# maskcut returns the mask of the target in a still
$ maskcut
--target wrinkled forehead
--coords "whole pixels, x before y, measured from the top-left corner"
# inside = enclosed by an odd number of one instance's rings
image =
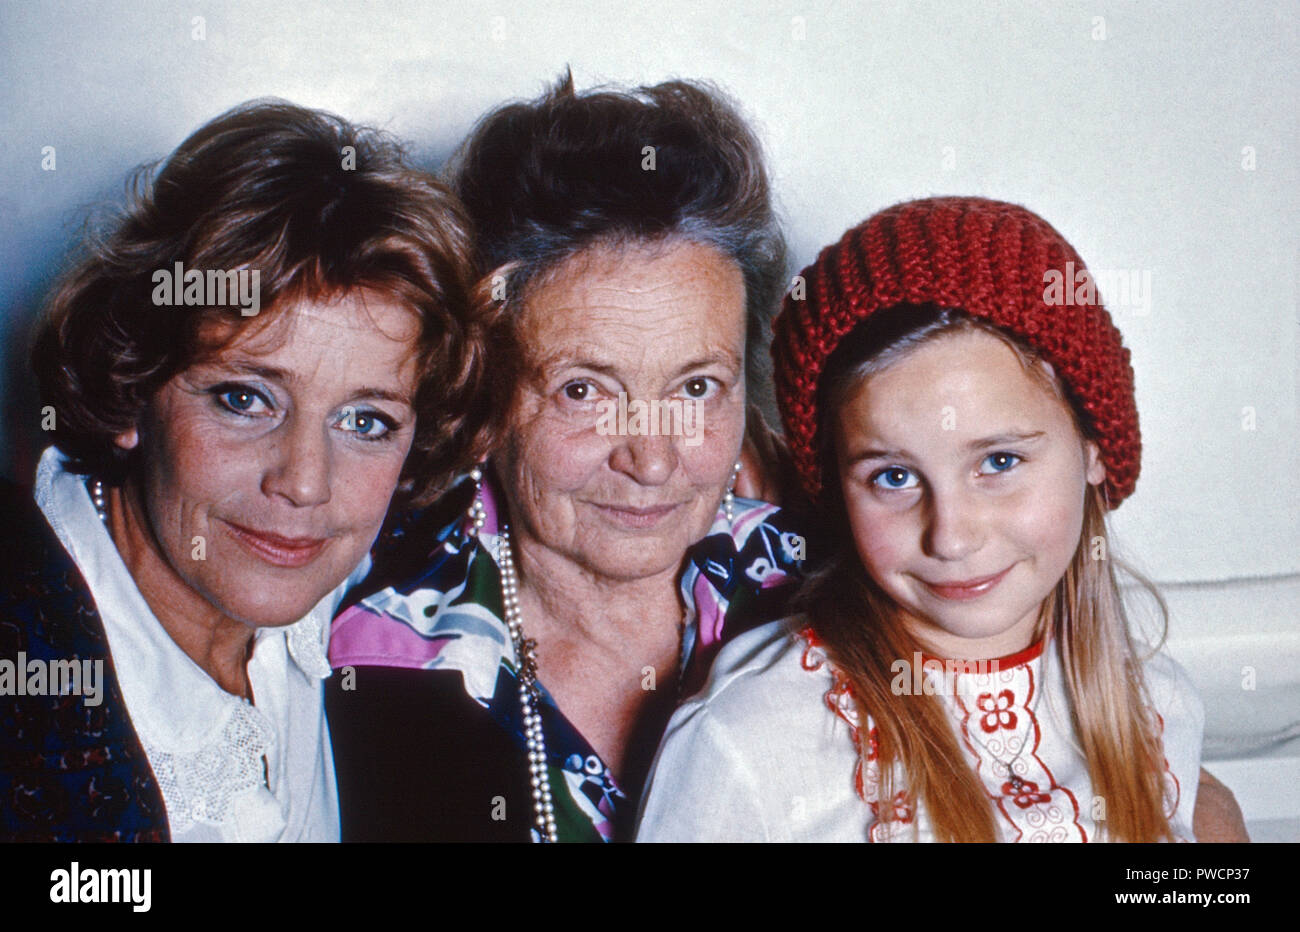
[[[668,242],[590,249],[569,258],[530,287],[520,309],[515,330],[532,367],[549,367],[577,355],[604,357],[607,363],[670,365],[683,354],[721,355],[739,363],[744,353],[745,314],[743,277],[735,263],[712,248],[681,240]]]
[[[414,354],[420,333],[420,319],[416,309],[398,298],[375,290],[362,288],[318,297],[286,296],[250,317],[224,310],[203,315],[196,327],[196,361],[206,361],[232,351],[254,356],[270,356],[299,341],[325,346],[336,340],[354,344],[365,339],[371,352],[386,341],[396,345],[384,348],[394,353],[403,349]]]

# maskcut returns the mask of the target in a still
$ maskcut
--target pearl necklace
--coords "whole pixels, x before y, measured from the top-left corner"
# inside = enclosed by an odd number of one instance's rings
[[[102,522],[106,524],[108,520],[106,498],[103,482],[99,479],[93,479],[90,484],[89,490],[92,502],[98,515]]]
[[[514,649],[518,677],[520,706],[528,755],[534,812],[533,840],[542,843],[557,843],[558,837],[547,760],[547,752],[541,716],[537,709],[540,702],[540,694],[537,682],[536,640],[524,637],[521,625],[521,612],[518,599],[518,579],[510,539],[509,525],[504,523],[500,527],[498,563],[501,571],[504,614]],[[476,467],[469,473],[476,486],[476,493],[468,514],[470,521],[469,535],[476,538],[486,523],[486,510],[482,500],[482,468]],[[732,487],[742,467],[738,461],[733,468],[732,482],[724,496],[724,510],[729,523],[733,520],[734,494]]]
[[[499,537],[499,552],[505,619],[514,647],[518,676],[520,705],[528,755],[535,821],[534,841],[554,844],[558,837],[547,763],[547,753],[541,716],[537,709],[541,698],[537,682],[536,641],[523,636],[518,596],[518,580],[510,542],[509,526],[503,523]]]

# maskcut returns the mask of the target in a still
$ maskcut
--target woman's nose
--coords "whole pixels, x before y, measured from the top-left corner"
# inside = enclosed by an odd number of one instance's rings
[[[263,479],[263,493],[269,496],[278,496],[299,507],[323,504],[329,501],[331,496],[331,482],[330,453],[328,439],[321,427],[289,418],[275,433],[274,445]]]
[[[678,453],[672,437],[661,435],[633,435],[625,438],[611,451],[610,467],[629,476],[642,485],[653,486],[663,484],[671,477],[677,466]]]
[[[971,494],[953,490],[931,490],[923,547],[928,556],[947,561],[959,561],[978,551],[984,542],[984,517],[980,505]]]

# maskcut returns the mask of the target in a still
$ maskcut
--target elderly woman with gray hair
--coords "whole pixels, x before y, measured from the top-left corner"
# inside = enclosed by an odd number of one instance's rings
[[[489,356],[501,417],[498,441],[457,498],[399,528],[365,589],[372,593],[336,618],[330,647],[335,674],[327,690],[345,839],[614,840],[629,838],[640,788],[667,718],[721,641],[724,612],[730,625],[778,613],[782,581],[802,557],[802,542],[768,505],[736,498],[749,391],[762,384],[768,324],[784,283],[785,253],[757,140],[732,107],[711,89],[687,82],[577,94],[568,78],[535,102],[504,106],[485,117],[459,154],[451,180],[475,224],[483,263],[482,301],[498,310],[497,337]]]

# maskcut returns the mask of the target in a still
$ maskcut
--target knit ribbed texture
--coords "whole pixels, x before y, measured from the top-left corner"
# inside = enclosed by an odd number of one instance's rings
[[[839,242],[823,249],[815,262],[802,271],[807,295],[801,300],[788,293],[774,327],[773,352],[777,398],[794,461],[806,490],[816,499],[820,492],[817,386],[827,359],[845,335],[875,311],[909,303],[961,310],[995,324],[1040,350],[1082,404],[1098,443],[1107,474],[1105,486],[1111,509],[1133,492],[1140,469],[1141,444],[1130,355],[1096,292],[1094,303],[1045,303],[1045,272],[1058,270],[1070,291],[1067,263],[1073,262],[1075,282],[1085,266],[1070,244],[1044,220],[1021,206],[981,198],[941,197],[906,202],[887,209],[846,232]]]

